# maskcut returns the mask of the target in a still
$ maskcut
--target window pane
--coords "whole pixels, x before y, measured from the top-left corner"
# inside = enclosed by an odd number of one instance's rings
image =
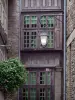
[[[29,75],[28,73],[27,76],[26,80],[25,85],[28,85]]]
[[[30,24],[30,16],[25,16],[24,19],[24,24]]]
[[[36,16],[32,16],[31,19],[31,21],[32,27],[36,27],[37,25],[37,17]]]
[[[40,72],[40,84],[45,84],[46,82],[46,73],[44,72]]]
[[[54,17],[50,16],[48,16],[48,27],[54,27]]]
[[[51,73],[49,71],[47,74],[47,85],[50,85],[51,83]]]
[[[41,27],[46,27],[46,16],[41,16]]]
[[[23,100],[28,100],[28,89],[23,88],[23,93],[22,91],[23,96]]]
[[[30,89],[30,100],[36,100],[36,90],[37,89],[34,88]]]
[[[50,32],[48,32],[48,42],[47,46],[50,48],[53,48],[54,40],[54,35],[52,31]]]
[[[51,100],[51,99],[50,96],[51,98],[50,93],[50,89],[48,89],[47,94],[47,100]]]
[[[36,47],[36,32],[31,32],[31,47],[34,48]]]
[[[24,47],[27,48],[29,47],[29,32],[24,32]]]
[[[45,100],[46,94],[46,92],[44,88],[40,88],[40,100]]]
[[[32,85],[36,85],[36,72],[30,72],[30,84]]]

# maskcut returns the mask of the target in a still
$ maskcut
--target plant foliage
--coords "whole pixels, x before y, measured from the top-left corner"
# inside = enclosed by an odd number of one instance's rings
[[[6,61],[1,61],[0,64],[0,87],[4,90],[8,92],[13,92],[19,88],[26,80],[27,74],[27,72],[23,64],[17,59],[10,59]]]

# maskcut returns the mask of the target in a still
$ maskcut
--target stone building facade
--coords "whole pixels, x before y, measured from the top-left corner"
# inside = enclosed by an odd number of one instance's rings
[[[20,15],[19,11],[20,13],[20,8],[19,3],[20,5],[20,0],[0,0],[0,61],[3,60],[5,60],[9,58],[19,57],[19,41],[20,27]],[[0,92],[0,100],[4,100],[3,94]],[[14,95],[13,98],[14,96],[15,100],[17,100],[16,97],[18,97]]]
[[[8,8],[7,4],[8,6],[8,1],[6,0],[0,0],[0,60],[5,60],[7,57],[7,49],[4,45],[6,44],[7,40],[8,28],[7,29],[8,17]]]
[[[67,100],[75,100],[75,0],[67,0],[67,54],[66,52],[67,57],[67,61],[66,74],[66,81],[67,79],[66,83],[67,89],[66,87],[67,92],[67,96],[66,94]]]
[[[0,50],[1,48],[0,53],[1,51],[0,57],[1,59],[5,59],[8,54],[8,58],[13,57],[18,57],[19,55],[19,40],[20,26],[20,15],[19,11],[20,13],[20,8],[19,3],[20,5],[20,0],[10,0],[12,1],[8,0],[0,0]]]

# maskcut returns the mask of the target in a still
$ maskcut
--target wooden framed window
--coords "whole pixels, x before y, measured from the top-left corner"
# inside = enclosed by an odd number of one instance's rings
[[[24,99],[21,100],[28,100],[28,88],[23,88],[22,91],[22,96],[23,94],[22,98]]]
[[[44,50],[46,47],[46,50],[53,49],[53,48],[55,49],[59,49],[57,48],[61,49],[62,47],[62,43],[61,45],[59,44],[63,42],[58,42],[59,40],[61,41],[63,40],[60,40],[60,36],[56,36],[62,34],[62,16],[60,15],[42,14],[44,15],[40,14],[30,14],[28,15],[23,15],[22,18],[23,18],[22,20],[24,24],[23,26],[22,24],[21,33],[21,38],[22,36],[21,42],[23,42],[21,46],[21,50],[30,49],[30,50],[34,49],[39,50]],[[47,44],[44,49],[43,46],[41,44],[40,35],[42,32],[46,32],[48,36],[47,40]],[[59,30],[59,34],[58,32]],[[58,37],[59,39],[57,39]]]
[[[48,22],[48,27],[53,28],[55,23],[54,17],[50,16],[49,15],[47,20]]]
[[[48,34],[48,40],[47,47],[49,48],[53,48],[54,46],[54,32],[53,31],[49,31]]]
[[[24,26],[25,28],[29,28],[30,22],[30,16],[24,16]]]
[[[42,70],[44,69],[39,69],[32,71],[32,69],[30,69],[29,74],[29,84],[27,85],[23,85],[25,86],[21,88],[23,89],[20,90],[22,90],[22,94],[19,95],[22,97],[22,100],[37,100],[35,99],[40,100],[52,100],[50,99],[54,100],[54,71],[52,70],[48,71]],[[39,83],[40,81],[41,83],[42,84]],[[35,80],[36,78],[36,82]]]
[[[45,88],[40,88],[40,93],[39,91],[40,96],[39,94],[39,100],[46,100],[46,93]]]
[[[36,72],[30,72],[30,83],[29,81],[30,85],[36,85]]]
[[[26,31],[28,32],[24,32],[24,48],[36,48],[37,46],[37,35],[36,31]]]
[[[47,23],[46,22],[46,16],[41,16],[40,20],[41,24],[40,22],[42,28],[46,27]]]
[[[49,87],[47,90],[47,100],[51,100],[51,89]]]
[[[46,84],[46,73],[44,72],[40,72],[40,85],[45,84]]]
[[[47,85],[51,85],[51,72],[47,72]]]
[[[41,42],[40,45],[38,41],[37,43],[37,39],[41,40],[40,39],[39,34],[43,31],[39,31],[37,35],[37,32],[35,31],[25,31],[24,34],[24,48],[38,48],[36,47],[40,48],[41,46]],[[46,48],[54,48],[54,31],[47,31],[48,37],[47,45]]]
[[[30,42],[29,41],[30,35],[29,37],[29,32],[24,32],[24,47],[26,48],[30,47]]]
[[[30,41],[31,45],[31,48],[36,48],[37,46],[36,34],[36,32],[31,32],[31,43]]]
[[[32,16],[31,19],[31,24],[32,28],[35,27],[37,27],[37,16]]]
[[[36,88],[31,88],[30,91],[30,100],[36,100]]]

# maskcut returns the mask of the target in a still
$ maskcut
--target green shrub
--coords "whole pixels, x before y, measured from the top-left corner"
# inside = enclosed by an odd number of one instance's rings
[[[14,92],[16,90],[26,81],[27,77],[27,72],[23,64],[17,59],[10,59],[6,61],[1,61],[0,64],[0,88],[5,91],[8,92]]]

